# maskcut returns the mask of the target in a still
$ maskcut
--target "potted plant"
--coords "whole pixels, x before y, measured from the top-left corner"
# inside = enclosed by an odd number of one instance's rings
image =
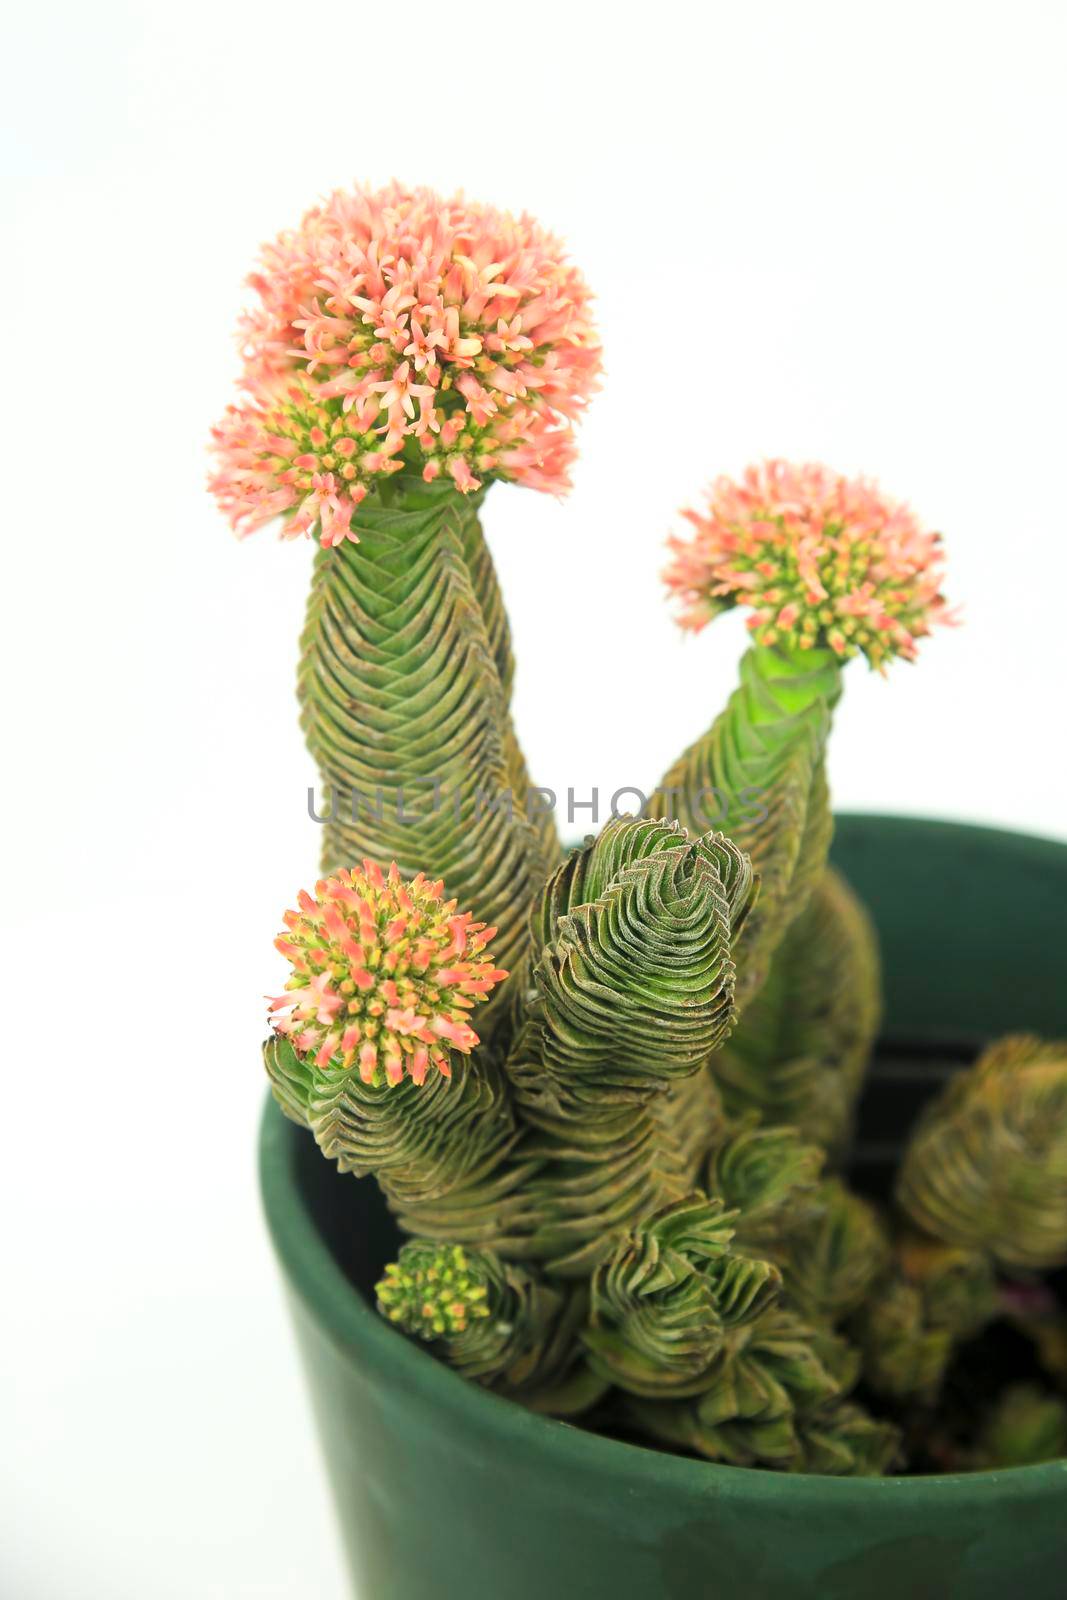
[[[1055,962],[1023,961],[1026,988],[1001,1006],[1013,894],[968,928],[951,896],[961,871],[988,886],[1020,850],[1041,858],[1044,885],[1067,878],[1062,851],[974,832],[858,822],[844,831],[843,861],[871,901],[888,956],[889,1040],[873,1077],[892,1113],[857,1143],[854,1118],[880,1026],[879,944],[868,911],[829,858],[833,829],[825,767],[832,716],[852,657],[884,670],[945,619],[940,539],[869,483],[775,461],[716,484],[666,573],[690,627],[745,605],[753,634],[734,695],[634,816],[620,816],[568,853],[528,776],[509,711],[512,668],[506,616],[477,514],[493,478],[561,492],[574,451],[573,427],[600,373],[586,284],[534,221],[395,187],[335,195],[266,250],[245,332],[244,396],[216,431],[215,491],[240,532],[270,521],[319,539],[298,684],[306,734],[331,796],[321,879],[288,914],[276,945],[290,967],[264,1054],[275,1102],[264,1125],[264,1185],[356,1573],[377,1597],[687,1595],[994,1594],[1009,1578],[1053,1594],[1067,1479],[1067,1327],[1047,1271],[1067,1260],[1067,1047],[1037,1035],[1064,1029]],[[915,1087],[928,1104],[906,1133],[898,1112]],[[984,961],[959,965],[980,926]]]

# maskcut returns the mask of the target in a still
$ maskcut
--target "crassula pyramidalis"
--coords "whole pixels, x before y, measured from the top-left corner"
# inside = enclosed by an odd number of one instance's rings
[[[567,854],[545,809],[528,806],[529,778],[510,715],[513,664],[506,614],[478,511],[494,480],[564,494],[576,456],[576,425],[600,378],[590,291],[556,239],[531,218],[396,185],[335,193],[264,249],[241,330],[239,396],[215,431],[212,491],[239,535],[269,524],[318,544],[297,680],[304,728],[327,794],[320,881],[286,915],[276,948],[287,964],[263,1054],[277,1102],[345,1172],[376,1179],[408,1240],[377,1286],[381,1313],[468,1378],[541,1411],[623,1427],[650,1442],[742,1466],[867,1475],[902,1464],[901,1439],[933,1438],[936,1401],[960,1348],[1031,1291],[1002,1277],[1067,1260],[1062,1214],[1067,1120],[1063,1046],[1009,1040],[972,1068],[925,1117],[904,1157],[896,1209],[872,1206],[846,1180],[851,1121],[879,1022],[878,953],[869,918],[826,861],[832,830],[825,754],[847,662],[860,655],[882,673],[947,620],[941,538],[869,481],[772,459],[714,483],[686,538],[672,538],[666,582],[687,631],[734,607],[745,610],[752,639],[727,705],[670,768],[639,817],[619,817]],[[1005,1395],[958,1464],[1015,1463],[1067,1435],[1062,1403],[1031,1389]],[[1058,1349],[1043,1301],[1040,1348]]]

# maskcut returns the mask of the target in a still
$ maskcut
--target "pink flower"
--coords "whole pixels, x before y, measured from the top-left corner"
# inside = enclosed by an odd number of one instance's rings
[[[752,609],[748,624],[761,644],[803,648],[828,647],[846,659],[861,651],[879,671],[896,655],[914,659],[917,641],[935,624],[953,621],[941,591],[943,560],[940,535],[923,530],[908,507],[888,499],[868,480],[845,478],[820,465],[798,465],[774,459],[747,469],[740,482],[720,477],[709,490],[707,512],[684,511],[696,532],[690,540],[670,539],[673,556],[663,578],[682,604],[680,625],[698,630],[721,611],[740,604]]]
[[[429,481],[446,476],[465,494],[493,475],[557,495],[568,489],[575,423],[598,384],[601,348],[590,319],[590,292],[557,240],[530,218],[393,184],[382,190],[339,191],[263,250],[261,269],[249,278],[260,302],[242,321],[242,397],[213,432],[217,464],[210,486],[239,535],[282,516],[288,533],[317,533],[324,545],[358,537],[357,507],[377,477],[409,467]]]
[[[296,910],[285,913],[286,932],[274,942],[294,968],[283,995],[270,1002],[272,1026],[321,1069],[358,1070],[364,1082],[376,1083],[381,1069],[390,1085],[407,1075],[421,1085],[430,1067],[450,1077],[450,1050],[468,1053],[480,1042],[466,1014],[509,974],[494,967],[485,951],[496,931],[456,910],[456,901],[445,901],[443,885],[420,874],[406,884],[394,862],[386,874],[373,862],[363,861],[362,870],[343,871],[317,884],[315,897],[302,890]]]

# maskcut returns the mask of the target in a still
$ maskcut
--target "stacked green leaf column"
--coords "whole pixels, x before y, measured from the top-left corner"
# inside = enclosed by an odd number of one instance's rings
[[[823,757],[832,714],[841,689],[840,659],[830,649],[790,650],[756,645],[742,657],[739,684],[721,715],[670,769],[649,801],[648,812],[653,817],[678,819],[694,837],[719,824],[750,857],[763,882],[759,902],[743,934],[737,957],[741,974],[737,995],[741,1009],[763,983],[772,955],[790,922],[801,912],[825,865],[832,829]]]
[[[509,783],[517,808],[525,811],[535,832],[539,849],[539,866],[542,879],[558,864],[562,851],[554,813],[547,805],[545,797],[534,790],[510,712],[514,675],[514,660],[508,616],[492,555],[482,529],[479,512],[483,497],[468,500],[468,514],[463,521],[465,553],[472,583],[484,620],[491,654],[499,675],[504,705],[504,754]]]
[[[880,1016],[878,953],[868,917],[842,878],[826,866],[833,827],[826,773],[826,748],[842,683],[842,659],[828,648],[794,649],[755,645],[742,658],[739,684],[722,714],[672,767],[649,802],[651,816],[676,816],[692,832],[704,831],[710,815],[725,815],[724,827],[750,857],[763,882],[759,901],[738,945],[740,1025],[712,1068],[729,1114],[753,1111],[766,1123],[790,1123],[833,1153],[843,1148]]]
[[[513,1247],[561,1277],[584,1277],[612,1251],[619,1231],[688,1193],[721,1119],[717,1096],[701,1070],[709,1054],[721,1044],[734,1020],[732,948],[757,890],[747,858],[721,834],[690,841],[677,824],[619,819],[608,823],[596,840],[570,856],[553,874],[531,918],[531,946],[518,993],[516,1036],[506,1063],[519,1119],[529,1133],[523,1148],[545,1164],[527,1187],[538,1221],[531,1236]]]
[[[510,971],[520,959],[527,910],[540,887],[554,847],[546,823],[534,829],[525,814],[525,768],[509,717],[510,649],[499,591],[478,522],[476,498],[462,498],[451,484],[428,484],[405,473],[387,483],[359,507],[359,541],[318,552],[301,649],[299,684],[304,732],[329,796],[322,855],[327,872],[369,858],[382,863],[395,859],[406,876],[421,871],[444,880],[448,894],[477,918],[499,929],[493,954]],[[502,1009],[503,985],[490,1001],[490,1012]]]
[[[587,1294],[547,1284],[522,1266],[502,1260],[494,1253],[413,1238],[403,1245],[397,1262],[390,1264],[377,1287],[378,1310],[406,1332],[427,1341],[462,1375],[534,1408],[564,1414],[587,1407],[608,1388],[587,1368],[576,1333],[586,1316]]]
[[[729,1113],[755,1112],[765,1122],[791,1124],[816,1143],[838,1154],[846,1146],[862,1081],[880,1018],[880,971],[877,945],[870,917],[839,873],[827,866],[805,908],[787,929],[761,989],[750,1001],[739,1027],[715,1060],[714,1073]]]
[[[519,1135],[506,1082],[493,1052],[486,1048],[454,1057],[450,1079],[433,1072],[418,1086],[408,1076],[393,1085],[381,1076],[377,1083],[364,1083],[358,1067],[318,1066],[312,1056],[299,1053],[287,1039],[274,1035],[264,1045],[264,1059],[275,1097],[288,1117],[311,1130],[324,1155],[355,1176],[373,1175],[408,1231],[418,1231],[424,1213],[434,1218],[441,1235],[459,1242],[488,1239],[504,1193],[519,1186],[531,1169],[525,1162],[507,1165]]]

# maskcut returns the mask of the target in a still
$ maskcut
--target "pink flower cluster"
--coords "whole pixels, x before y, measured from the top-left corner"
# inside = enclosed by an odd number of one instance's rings
[[[940,535],[923,530],[909,508],[886,498],[867,480],[845,478],[818,464],[798,465],[774,459],[747,469],[740,482],[720,477],[709,490],[707,511],[684,511],[696,531],[692,540],[671,539],[672,560],[663,577],[681,603],[680,625],[698,630],[721,611],[739,604],[752,609],[748,624],[761,644],[805,648],[827,646],[846,659],[861,651],[880,671],[895,656],[914,658],[917,640],[930,632],[933,623],[951,621],[940,587],[944,570]]]
[[[366,859],[361,870],[343,870],[317,884],[315,897],[302,890],[297,909],[285,913],[286,931],[274,943],[294,968],[283,995],[271,1001],[273,1027],[319,1067],[347,1071],[356,1064],[363,1082],[376,1083],[381,1067],[390,1086],[407,1075],[421,1085],[430,1067],[450,1077],[450,1050],[469,1053],[480,1039],[468,1022],[468,1011],[507,976],[483,953],[496,931],[456,910],[456,901],[444,901],[443,885],[420,874],[405,884],[395,862],[386,873]]]
[[[394,184],[380,191],[338,192],[263,250],[261,269],[249,278],[261,303],[244,318],[242,396],[213,432],[217,466],[210,485],[239,535],[281,516],[287,535],[317,532],[326,546],[357,538],[352,516],[376,478],[405,469],[419,471],[426,481],[447,476],[465,494],[493,475],[554,494],[566,491],[574,449],[572,424],[597,386],[601,347],[590,321],[590,291],[557,242],[532,219]]]

